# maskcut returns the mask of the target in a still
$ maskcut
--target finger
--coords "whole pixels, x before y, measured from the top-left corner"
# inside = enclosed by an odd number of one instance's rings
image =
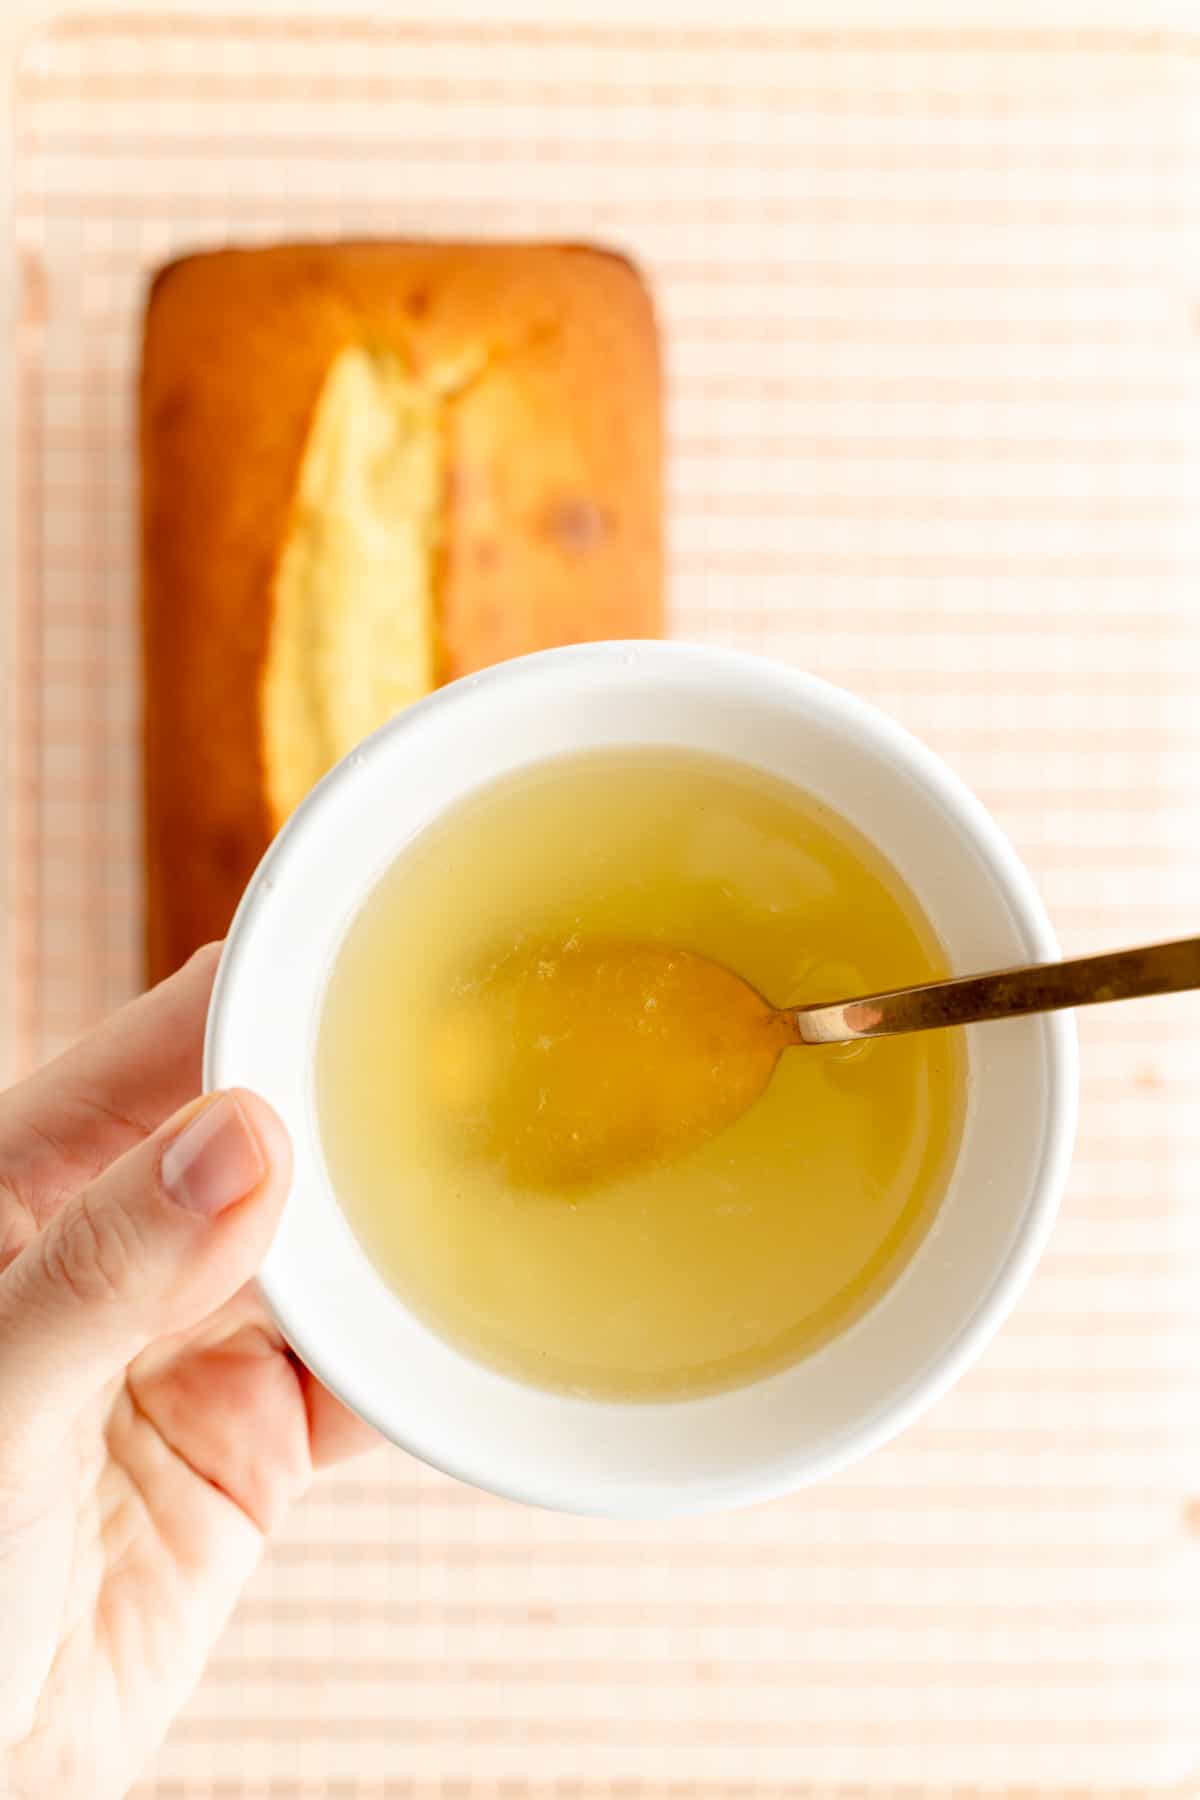
[[[40,1226],[67,1199],[201,1091],[202,1033],[221,946],[211,945],[196,954],[178,974],[125,1007],[69,1051],[0,1096],[0,1188],[17,1198],[29,1211],[33,1225]]]
[[[250,1289],[244,1289],[193,1332],[159,1340],[131,1364],[126,1382],[138,1410],[187,1466],[233,1500],[264,1533],[270,1531],[309,1484],[313,1471],[378,1444],[378,1435],[324,1389],[286,1345],[274,1321]]]
[[[254,1283],[250,1282],[194,1330],[160,1337],[139,1357],[130,1372],[130,1382],[144,1410],[150,1410],[146,1396],[158,1393],[186,1360],[224,1354],[232,1343],[270,1349],[287,1373],[296,1398],[301,1401],[311,1468],[318,1470],[360,1454],[384,1442],[380,1434],[331,1393],[289,1347]],[[205,1457],[185,1451],[194,1466],[204,1466]]]
[[[313,1469],[321,1469],[366,1452],[383,1442],[377,1431],[335,1396],[297,1359],[293,1358],[307,1413],[310,1453]]]
[[[237,1505],[264,1535],[272,1530],[309,1484],[312,1470],[305,1403],[294,1368],[270,1330],[250,1320],[217,1341],[186,1346],[157,1366],[140,1359],[128,1371],[128,1389],[139,1411],[187,1466]]]
[[[121,1158],[66,1206],[0,1277],[0,1439],[9,1447],[53,1449],[89,1401],[155,1337],[194,1325],[235,1293],[257,1268],[273,1234],[290,1180],[290,1150],[284,1126],[263,1100],[239,1090],[193,1106]]]

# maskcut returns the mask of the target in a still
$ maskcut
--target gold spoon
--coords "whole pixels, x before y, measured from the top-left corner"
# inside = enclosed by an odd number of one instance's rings
[[[790,1047],[832,1045],[1200,987],[1200,937],[1143,948],[977,974],[823,1004],[776,1009],[751,984],[715,959],[658,944],[568,941],[563,947],[522,947],[472,983],[458,1010],[447,1017],[429,1060],[435,1101],[485,1157],[502,1165],[515,1185],[547,1192],[580,1189],[685,1154],[736,1121],[765,1091],[781,1053]]]

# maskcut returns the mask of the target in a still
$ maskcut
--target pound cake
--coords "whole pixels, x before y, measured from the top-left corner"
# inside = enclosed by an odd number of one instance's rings
[[[657,635],[662,621],[660,380],[653,308],[637,272],[619,255],[577,247],[377,243],[297,246],[196,255],[166,267],[153,283],[146,316],[141,389],[142,555],[148,976],[156,981],[227,927],[243,887],[277,828],[326,769],[397,710],[441,683],[534,649],[588,640]]]

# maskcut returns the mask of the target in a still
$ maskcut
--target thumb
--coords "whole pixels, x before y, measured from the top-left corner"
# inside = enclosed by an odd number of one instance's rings
[[[291,1163],[286,1131],[266,1102],[242,1090],[219,1094],[184,1109],[76,1196],[0,1277],[0,1461],[19,1445],[25,1455],[57,1445],[85,1405],[155,1337],[189,1328],[217,1308],[250,1278],[269,1245],[288,1187]]]

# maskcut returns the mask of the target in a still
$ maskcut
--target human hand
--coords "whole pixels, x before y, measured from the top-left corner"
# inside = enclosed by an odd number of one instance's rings
[[[269,1533],[320,1467],[371,1443],[370,1429],[340,1406],[291,1355],[247,1284],[270,1242],[289,1184],[290,1152],[284,1128],[265,1102],[245,1092],[199,1101],[203,1025],[217,958],[214,946],[57,1061],[0,1097],[0,1793],[11,1800],[109,1800],[125,1794],[193,1688]]]

